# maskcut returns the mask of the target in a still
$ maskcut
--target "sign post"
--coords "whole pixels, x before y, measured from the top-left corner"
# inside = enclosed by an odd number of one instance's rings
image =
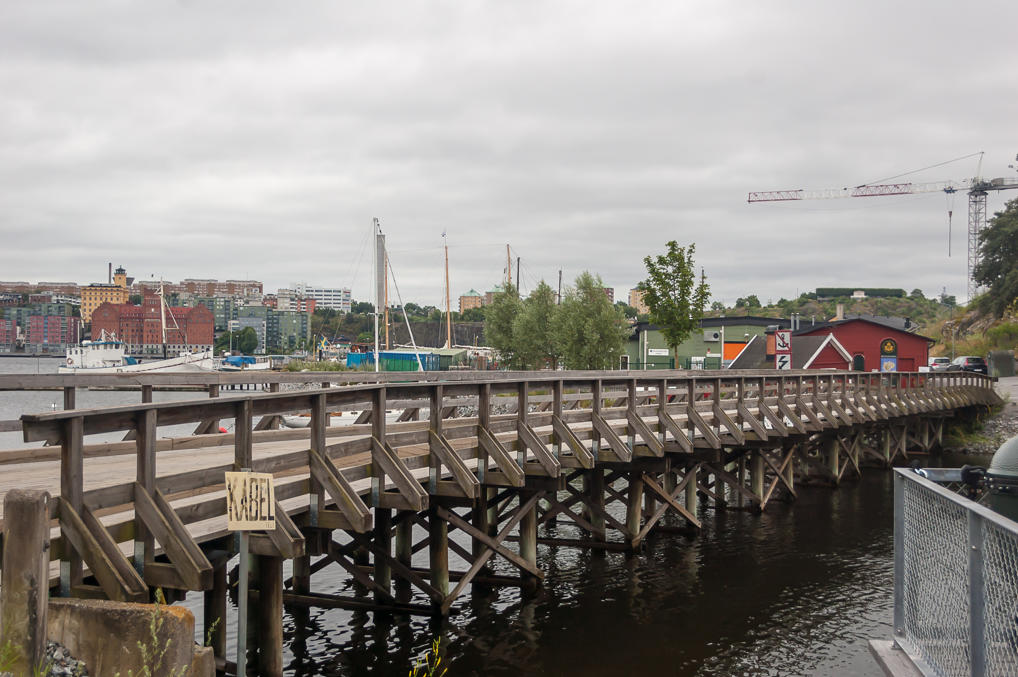
[[[238,532],[239,570],[237,655],[237,675],[246,675],[248,586],[250,566],[249,543],[249,530],[273,530],[275,526],[275,506],[273,476],[267,473],[253,473],[243,468],[240,472],[225,472],[225,479],[227,507],[228,530]]]
[[[779,370],[791,370],[791,330],[779,330],[774,333],[775,339],[775,368]]]

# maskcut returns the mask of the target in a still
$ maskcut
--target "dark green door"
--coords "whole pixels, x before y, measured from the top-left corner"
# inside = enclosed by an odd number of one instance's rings
[[[865,371],[865,358],[863,354],[858,354],[853,357],[852,366],[853,370],[862,372]]]

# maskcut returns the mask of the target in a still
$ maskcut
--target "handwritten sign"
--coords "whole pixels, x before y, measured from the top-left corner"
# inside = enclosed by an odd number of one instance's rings
[[[228,529],[232,531],[271,530],[275,528],[275,504],[273,478],[272,474],[244,472],[225,472]]]

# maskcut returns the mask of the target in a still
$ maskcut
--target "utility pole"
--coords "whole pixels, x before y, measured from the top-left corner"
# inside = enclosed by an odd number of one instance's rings
[[[559,269],[558,274],[558,281],[557,300],[557,304],[561,304],[561,299],[562,277],[562,271],[563,270]]]
[[[506,267],[507,275],[507,286],[512,285],[512,268],[511,259],[510,246],[507,242],[506,248],[507,256],[507,269]]]
[[[516,270],[517,274],[517,288],[518,294],[521,286],[520,267],[520,258],[518,255],[517,260],[517,266]]]

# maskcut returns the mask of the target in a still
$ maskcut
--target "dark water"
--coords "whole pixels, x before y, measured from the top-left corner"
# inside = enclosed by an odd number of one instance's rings
[[[796,504],[769,504],[767,514],[756,515],[740,511],[702,511],[704,530],[697,539],[667,533],[652,537],[638,555],[539,546],[539,560],[548,577],[539,591],[529,596],[516,589],[501,589],[484,596],[464,595],[451,619],[437,623],[425,618],[385,617],[339,610],[317,610],[285,617],[289,675],[402,675],[437,637],[451,675],[625,675],[638,673],[678,675],[881,675],[866,648],[867,639],[890,637],[892,596],[892,492],[890,472],[871,471],[860,481],[847,483],[838,490],[802,487]],[[312,578],[315,590],[352,593],[345,576],[330,568]],[[578,536],[569,525],[559,525],[557,536]],[[498,573],[513,574],[507,565]]]

